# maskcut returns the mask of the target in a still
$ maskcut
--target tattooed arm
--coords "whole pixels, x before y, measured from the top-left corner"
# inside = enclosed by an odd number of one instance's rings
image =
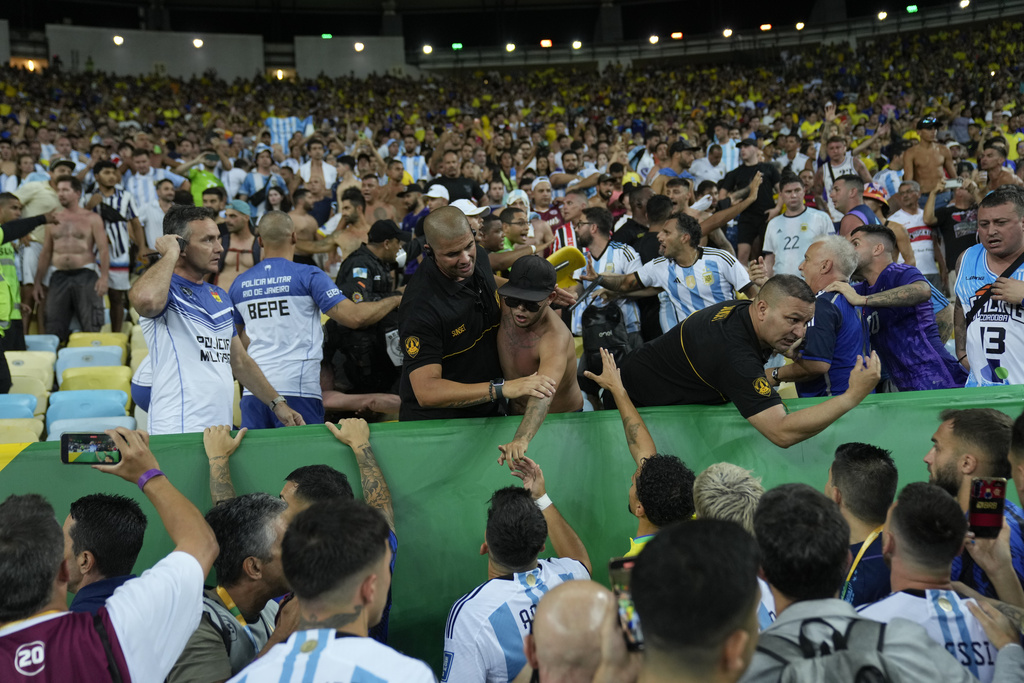
[[[328,428],[337,439],[351,448],[356,458],[359,469],[364,499],[367,504],[381,511],[392,531],[395,530],[393,506],[391,494],[369,442],[369,429],[365,420],[357,418],[341,420],[338,425],[327,423]]]
[[[213,505],[232,499],[236,496],[230,476],[229,459],[238,447],[247,430],[244,428],[239,430],[233,439],[230,434],[231,428],[228,424],[205,428],[203,437],[204,445],[210,468],[210,488]]]
[[[931,298],[931,288],[928,282],[924,280],[915,282],[865,296],[858,294],[854,288],[848,283],[838,281],[831,283],[825,288],[826,292],[841,292],[852,306],[871,306],[876,308],[889,307],[907,307],[919,304]]]
[[[557,385],[550,396],[540,397],[531,396],[526,400],[522,420],[511,442],[498,446],[501,455],[498,459],[499,465],[506,462],[511,470],[514,461],[524,457],[531,441],[542,425],[548,413],[557,390]],[[568,331],[564,331],[564,336],[552,330],[541,336],[536,345],[536,352],[538,360],[537,372],[538,376],[564,378],[567,361],[575,362],[574,348],[571,343]],[[503,320],[500,334],[504,335],[513,323],[508,309],[503,307]],[[500,342],[522,347],[515,334]],[[571,359],[566,356],[567,352],[573,354]],[[517,406],[522,406],[524,402],[518,401]]]
[[[601,375],[597,375],[590,371],[586,371],[585,376],[595,381],[603,388],[611,392],[620,413],[628,447],[634,460],[639,468],[643,459],[656,454],[657,448],[643,420],[628,395],[621,381],[620,372],[615,363],[613,356],[604,349],[600,349],[603,363],[603,371]]]

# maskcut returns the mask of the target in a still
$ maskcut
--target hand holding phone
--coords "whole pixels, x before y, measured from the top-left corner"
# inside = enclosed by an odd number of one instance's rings
[[[630,582],[631,572],[635,562],[635,558],[615,558],[609,561],[609,573],[613,592],[617,600],[618,617],[627,649],[631,651],[640,651],[644,649],[644,639],[639,618],[636,612],[630,590]]]
[[[121,462],[121,454],[111,437],[105,434],[71,433],[64,433],[61,437],[61,461],[65,464],[116,464]]]
[[[997,538],[1002,528],[1004,512],[1007,480],[1003,478],[972,478],[968,512],[969,529],[978,538]]]

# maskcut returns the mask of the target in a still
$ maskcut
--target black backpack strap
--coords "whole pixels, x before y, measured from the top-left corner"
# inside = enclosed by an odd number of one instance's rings
[[[261,253],[261,248],[259,238],[255,236],[252,250],[253,256],[253,263],[254,265],[258,263],[262,260]]]
[[[846,637],[825,620],[821,618],[810,618],[802,621],[799,630],[799,647],[804,657],[808,659],[827,655],[847,649],[847,641]],[[804,632],[806,626],[814,623],[821,624],[832,631],[832,638],[834,650],[824,642],[818,647],[807,638]]]
[[[113,683],[122,683],[123,679],[115,659],[107,630],[101,615],[97,614],[93,614],[93,625],[101,641],[107,661],[108,671]]]
[[[884,649],[884,638],[887,624],[864,618],[858,618],[851,621],[845,632],[844,639],[849,649],[856,651],[866,651],[874,649],[881,653]]]
[[[771,634],[762,634],[759,638],[756,650],[777,661],[785,665],[804,658],[804,654],[798,645],[787,639],[777,635]]]
[[[990,284],[984,288],[984,292],[976,299],[972,307],[965,315],[966,326],[969,326],[977,314],[982,310],[984,306],[993,295]],[[1003,278],[1011,278],[1015,271],[1022,265],[1024,265],[1024,252],[998,277]]]

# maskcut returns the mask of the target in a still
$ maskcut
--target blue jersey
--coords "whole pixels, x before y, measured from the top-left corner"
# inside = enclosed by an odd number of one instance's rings
[[[840,595],[841,599],[855,606],[865,605],[879,600],[890,594],[891,590],[890,579],[890,571],[884,560],[882,550],[882,537],[880,533],[865,551],[854,569],[852,577]],[[863,544],[858,543],[850,545],[851,558],[856,558]]]
[[[1024,511],[1010,500],[1006,498],[1004,510],[1005,523],[1010,529],[1010,545],[1012,564],[1019,580],[1024,584],[1024,532]],[[951,576],[953,581],[960,581],[988,597],[997,597],[996,593],[986,574],[974,561],[965,549],[960,556],[954,558],[951,569]]]
[[[928,300],[910,307],[864,307],[864,318],[872,346],[879,354],[890,376],[900,391],[953,388],[963,386],[967,373],[946,350],[940,340],[932,303]],[[867,296],[919,281],[928,282],[916,267],[893,263],[886,267],[879,275],[874,285],[860,283],[855,287],[858,293]]]
[[[844,393],[848,389],[849,376],[855,364],[857,355],[867,355],[860,309],[851,305],[841,293],[825,292],[816,297],[814,318],[808,325],[802,352],[802,359],[829,363],[831,367],[828,372],[815,379],[795,384],[799,397],[835,396]]]
[[[989,298],[967,327],[966,338],[966,352],[971,369],[967,386],[988,386],[1004,384],[1024,384],[1024,307],[1019,303],[1010,303]],[[983,245],[976,245],[967,249],[963,254],[955,286],[955,294],[963,309],[965,315],[972,309],[975,302],[997,278],[999,274],[992,272],[987,263],[987,253]],[[1012,275],[1012,279],[1024,280],[1024,266],[1020,266]]]

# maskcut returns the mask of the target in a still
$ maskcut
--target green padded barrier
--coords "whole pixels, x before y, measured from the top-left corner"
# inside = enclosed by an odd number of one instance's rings
[[[496,488],[520,483],[496,463],[498,444],[512,440],[519,417],[373,425],[371,440],[393,495],[399,544],[391,621],[391,644],[439,669],[446,615],[454,600],[486,580],[486,558],[479,555],[489,494]],[[1016,417],[1024,406],[1023,387],[998,387],[873,396],[820,435],[785,451],[772,445],[745,422],[731,405],[653,408],[641,411],[661,452],[678,455],[696,471],[723,459],[755,470],[767,487],[799,480],[822,489],[835,446],[848,441],[864,441],[893,450],[902,484],[928,477],[923,461],[942,408],[994,407]],[[627,496],[634,467],[626,446],[617,412],[550,415],[527,453],[542,465],[550,496],[588,548],[598,581],[607,582],[606,561],[625,552],[637,522],[627,512]],[[39,492],[52,502],[62,522],[73,499],[100,490],[138,498],[152,521],[137,569],[146,568],[170,550],[170,542],[151,506],[133,485],[82,466],[62,466],[56,443],[32,444],[0,472],[0,500],[13,493]],[[349,475],[358,494],[358,472],[352,454],[320,425],[249,433],[230,462],[238,494],[260,490],[278,494],[286,473],[303,464],[328,463]],[[203,510],[210,506],[208,472],[200,434],[152,438],[151,447],[171,481]],[[811,405],[817,399],[787,400],[790,410]]]

